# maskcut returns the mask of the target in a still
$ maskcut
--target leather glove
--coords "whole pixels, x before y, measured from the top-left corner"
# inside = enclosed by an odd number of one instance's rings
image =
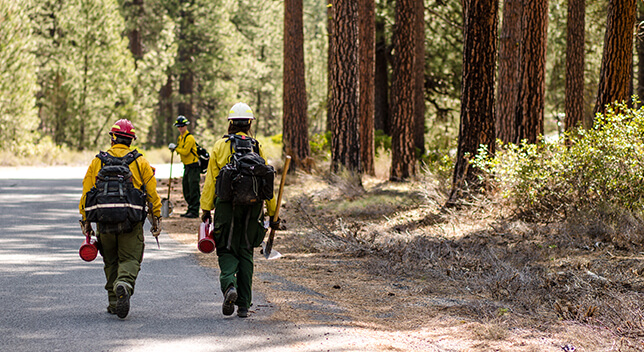
[[[162,231],[161,224],[161,217],[153,217],[152,222],[151,233],[154,237],[158,237],[161,231]]]
[[[274,230],[279,230],[280,226],[279,226],[281,222],[281,218],[278,217],[278,218],[275,222],[272,216],[271,218],[270,216],[269,227]]]
[[[202,215],[201,219],[204,223],[207,221],[209,221],[211,224],[212,222],[211,212],[208,210],[204,210],[202,211]]]
[[[174,151],[176,149],[177,145],[173,143],[170,143],[168,146],[168,148],[172,151]]]
[[[90,222],[85,220],[81,220],[82,225],[82,229],[83,233],[87,236],[95,236],[94,230],[93,230]]]

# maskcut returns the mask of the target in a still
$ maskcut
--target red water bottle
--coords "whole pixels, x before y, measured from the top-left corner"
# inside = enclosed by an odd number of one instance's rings
[[[210,224],[210,220],[205,220],[207,221],[200,224],[198,236],[198,242],[197,246],[199,250],[203,253],[209,253],[213,252],[215,248],[215,244],[214,240],[211,235],[212,230]]]

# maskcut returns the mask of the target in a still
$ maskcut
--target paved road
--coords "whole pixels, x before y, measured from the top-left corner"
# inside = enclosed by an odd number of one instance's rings
[[[0,351],[311,351],[354,351],[371,350],[369,341],[347,326],[313,325],[300,326],[287,322],[275,322],[269,318],[276,308],[266,303],[260,292],[255,292],[254,313],[249,318],[225,317],[221,314],[221,295],[216,284],[217,272],[199,266],[194,255],[195,249],[172,240],[167,235],[161,234],[161,250],[157,249],[146,225],[146,249],[129,316],[124,321],[106,313],[107,299],[105,291],[101,257],[90,263],[82,262],[77,253],[82,240],[79,226],[78,201],[81,190],[81,176],[71,171],[62,173],[74,178],[66,179],[44,169],[38,175],[55,179],[43,180],[33,176],[28,179],[13,179],[18,173],[0,172],[0,337]]]

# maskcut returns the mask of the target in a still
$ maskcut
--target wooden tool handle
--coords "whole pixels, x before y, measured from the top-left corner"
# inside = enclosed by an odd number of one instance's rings
[[[275,213],[273,217],[273,221],[277,221],[279,218],[279,212],[282,198],[283,190],[287,173],[290,165],[291,157],[292,156],[287,155],[286,158],[283,170],[279,188],[277,201]]]

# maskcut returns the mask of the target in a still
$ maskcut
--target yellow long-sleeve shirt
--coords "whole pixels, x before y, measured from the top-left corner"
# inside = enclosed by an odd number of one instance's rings
[[[197,151],[196,142],[195,138],[186,130],[185,132],[178,137],[177,144],[175,151],[180,155],[182,163],[185,165],[189,165],[194,163],[198,161],[198,158],[196,152]]]
[[[226,138],[217,141],[214,146],[210,155],[210,160],[208,166],[204,185],[201,196],[200,203],[202,210],[210,210],[214,209],[215,197],[216,199],[215,188],[216,178],[219,173],[220,169],[230,161],[231,151],[230,142],[226,142]],[[275,213],[277,203],[276,196],[271,199],[266,201],[266,205],[268,216],[272,217]],[[259,155],[266,160],[265,154],[261,145],[259,145]],[[248,136],[249,135],[239,131],[238,135]]]
[[[141,189],[145,179],[147,195],[147,200],[152,203],[153,215],[157,217],[161,215],[161,201],[156,191],[157,182],[154,174],[154,170],[145,158],[142,155],[129,165],[132,175],[132,180],[134,187]],[[83,180],[83,191],[79,205],[79,210],[83,220],[86,220],[85,207],[86,194],[95,186],[97,175],[101,168],[101,160],[96,156],[92,161]],[[121,144],[114,144],[107,152],[111,155],[118,157],[123,157],[132,150],[128,146]]]

